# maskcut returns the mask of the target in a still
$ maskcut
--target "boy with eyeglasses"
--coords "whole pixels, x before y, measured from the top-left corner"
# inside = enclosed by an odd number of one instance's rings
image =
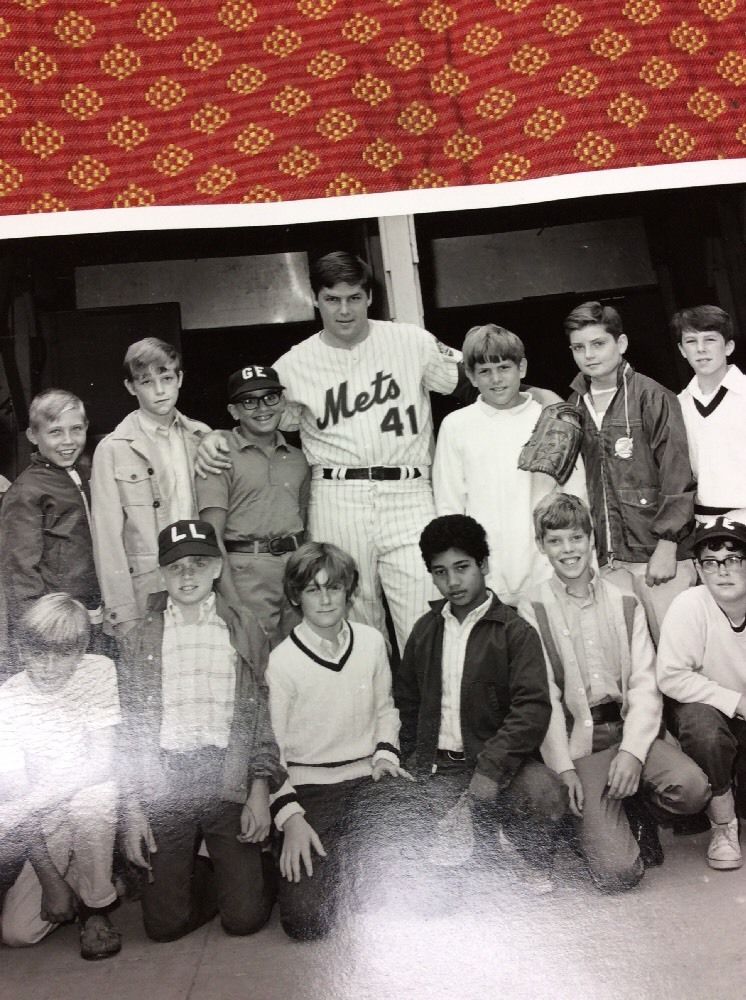
[[[697,762],[709,779],[714,794],[707,810],[712,830],[707,856],[709,867],[722,870],[741,868],[742,863],[734,789],[746,790],[746,524],[719,516],[711,526],[698,529],[694,542],[695,562],[704,585],[684,591],[674,599],[664,620],[658,649],[657,674],[660,690],[671,699],[671,728],[685,752]]]
[[[250,364],[233,373],[228,380],[228,411],[239,426],[225,436],[231,461],[230,467],[221,475],[196,480],[198,507],[202,518],[213,526],[225,556],[219,589],[229,603],[249,607],[264,627],[273,648],[285,637],[299,620],[299,614],[284,595],[283,578],[288,555],[303,543],[310,482],[310,470],[303,453],[288,443],[277,428],[286,406],[283,386],[273,368]]]

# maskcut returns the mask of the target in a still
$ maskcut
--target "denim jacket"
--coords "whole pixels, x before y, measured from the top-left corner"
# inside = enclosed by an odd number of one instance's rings
[[[573,392],[569,400],[582,412],[584,431],[582,448],[599,565],[613,564],[614,559],[635,563],[647,562],[661,539],[676,541],[678,559],[687,558],[687,542],[693,526],[694,482],[689,459],[687,439],[679,402],[674,394],[653,380],[633,370],[624,360],[619,368],[617,391],[603,417],[600,430],[596,425],[582,397],[590,390],[590,380],[580,373],[571,384]],[[624,439],[631,439],[631,456],[625,445]]]

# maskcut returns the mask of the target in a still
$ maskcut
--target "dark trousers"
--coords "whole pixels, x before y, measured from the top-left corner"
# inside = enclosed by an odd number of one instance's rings
[[[680,742],[682,749],[698,764],[708,777],[712,788],[713,796],[721,795],[731,788],[735,779],[738,789],[737,799],[739,815],[746,816],[746,721],[739,718],[729,718],[712,706],[699,703],[679,703],[671,700],[668,704],[669,722],[671,730]]]
[[[296,789],[299,801],[305,810],[305,819],[317,833],[326,852],[326,859],[313,853],[313,875],[309,877],[302,864],[300,883],[291,883],[281,877],[278,890],[281,923],[288,935],[298,940],[313,940],[326,935],[339,920],[342,910],[355,907],[356,894],[360,892],[359,879],[368,846],[392,820],[387,805],[391,792],[403,779],[387,777],[376,783],[367,777],[326,785],[299,785]]]
[[[228,934],[245,935],[259,931],[269,918],[274,900],[274,881],[271,874],[265,878],[265,862],[259,845],[239,843],[241,805],[221,800],[209,792],[218,786],[219,765],[213,762],[205,763],[198,754],[184,754],[181,766],[170,771],[168,795],[151,807],[151,826],[157,847],[151,858],[153,881],[143,886],[142,907],[145,930],[149,937],[158,941],[176,940],[220,914],[222,926]],[[198,849],[203,838],[210,855],[209,860],[198,856]]]

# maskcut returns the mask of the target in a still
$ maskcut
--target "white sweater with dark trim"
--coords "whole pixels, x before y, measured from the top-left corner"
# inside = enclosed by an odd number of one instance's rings
[[[272,724],[289,779],[269,800],[275,823],[280,830],[291,814],[304,811],[297,798],[295,786],[305,784],[333,784],[370,775],[374,762],[383,757],[398,763],[399,716],[391,694],[391,674],[383,638],[379,631],[361,623],[347,624],[348,640],[336,656],[324,650],[321,639],[314,641],[305,622],[271,652],[266,675]]]

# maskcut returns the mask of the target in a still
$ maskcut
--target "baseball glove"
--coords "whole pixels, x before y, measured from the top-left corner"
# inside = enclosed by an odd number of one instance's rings
[[[552,476],[560,485],[564,485],[571,475],[579,454],[583,435],[582,418],[577,409],[568,403],[554,403],[545,407],[538,419],[530,438],[522,448],[518,462],[518,469],[533,472],[541,472]]]

